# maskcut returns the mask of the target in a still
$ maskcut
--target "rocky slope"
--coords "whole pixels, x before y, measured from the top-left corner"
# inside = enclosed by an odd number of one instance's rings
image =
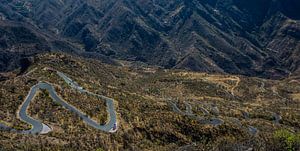
[[[46,90],[40,91],[28,108],[28,114],[53,128],[53,132],[43,135],[26,135],[0,130],[0,150],[112,150],[237,150],[299,150],[300,114],[299,116],[300,95],[299,78],[295,77],[283,80],[270,80],[233,75],[217,74],[210,74],[180,70],[167,70],[150,67],[136,67],[125,63],[123,67],[108,65],[95,60],[80,58],[63,54],[50,53],[35,56],[32,63],[23,74],[17,76],[14,72],[1,74],[0,83],[0,124],[5,124],[19,130],[29,129],[31,127],[20,120],[16,115],[19,107],[24,100],[31,87],[41,81],[49,82],[54,86],[58,95],[71,104],[97,121],[104,121],[107,117],[105,104],[98,99],[71,89],[57,74],[46,69],[53,69],[63,72],[89,91],[115,99],[118,122],[118,131],[112,134],[97,130],[87,125],[76,115],[51,100]]]
[[[100,1],[92,0],[29,0],[22,1],[18,0],[3,0],[0,5],[1,25],[7,33],[1,36],[1,52],[15,50],[23,52],[32,51],[38,52],[43,51],[58,51],[79,52],[85,56],[103,55],[112,58],[123,59],[131,61],[141,61],[149,64],[162,66],[166,68],[177,68],[198,71],[241,74],[253,76],[261,76],[275,78],[289,75],[290,73],[299,72],[299,62],[300,4],[297,0],[191,0],[174,0],[170,1],[164,0],[104,0]],[[17,25],[21,22],[29,25],[24,33],[31,31],[33,41],[19,41],[9,30],[5,22],[14,21]],[[45,38],[44,34],[55,39]]]

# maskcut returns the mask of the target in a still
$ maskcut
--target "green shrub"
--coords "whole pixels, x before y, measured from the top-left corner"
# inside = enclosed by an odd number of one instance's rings
[[[300,133],[294,133],[290,132],[287,130],[279,130],[274,132],[274,136],[275,140],[279,141],[280,145],[279,143],[278,145],[284,146],[284,149],[290,151],[296,151],[300,149]]]

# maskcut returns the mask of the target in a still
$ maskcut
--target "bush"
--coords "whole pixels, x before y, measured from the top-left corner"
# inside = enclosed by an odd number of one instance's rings
[[[279,143],[276,145],[280,145],[280,148],[285,150],[292,151],[296,151],[300,150],[300,133],[295,134],[295,133],[290,132],[287,130],[279,130],[274,132],[274,140]]]

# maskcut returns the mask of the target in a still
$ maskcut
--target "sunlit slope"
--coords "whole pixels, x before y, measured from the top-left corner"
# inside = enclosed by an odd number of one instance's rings
[[[45,135],[23,135],[5,131],[0,131],[0,146],[4,149],[11,149],[15,148],[22,149],[79,149],[92,150],[96,149],[111,150],[164,150],[181,148],[196,149],[202,148],[210,150],[221,148],[235,149],[240,148],[254,148],[267,150],[274,146],[280,148],[283,143],[277,143],[277,138],[274,133],[283,129],[296,134],[300,127],[299,105],[300,101],[300,83],[296,78],[279,81],[233,75],[223,75],[189,72],[178,70],[166,70],[147,66],[137,67],[129,63],[120,63],[124,66],[115,66],[104,64],[98,61],[79,58],[63,54],[43,54],[35,57],[33,63],[24,74],[16,76],[18,71],[1,74],[0,89],[0,122],[18,129],[29,129],[30,125],[20,121],[16,115],[30,88],[40,81],[52,83],[60,96],[98,122],[103,123],[107,120],[106,106],[97,99],[78,92],[72,89],[56,74],[45,69],[53,69],[63,72],[87,90],[91,92],[109,97],[114,99],[119,125],[118,131],[113,134],[102,132],[87,125],[75,114],[54,103],[45,91],[40,91],[39,95],[31,103],[28,114],[53,127],[53,131]]]

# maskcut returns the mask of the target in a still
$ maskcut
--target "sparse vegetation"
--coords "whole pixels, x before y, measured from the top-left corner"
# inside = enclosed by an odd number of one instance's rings
[[[300,125],[299,104],[294,94],[300,93],[300,89],[295,88],[296,85],[290,84],[284,80],[269,80],[240,76],[240,81],[237,85],[235,80],[237,76],[225,75],[215,75],[189,72],[178,70],[167,70],[155,69],[150,73],[140,68],[128,67],[118,67],[104,64],[94,60],[87,60],[63,54],[52,53],[36,56],[38,61],[28,69],[38,69],[26,76],[9,77],[6,81],[0,81],[0,112],[1,122],[19,129],[27,129],[31,127],[17,119],[16,115],[18,108],[27,94],[31,86],[35,85],[38,81],[45,81],[53,84],[59,95],[71,104],[75,106],[94,119],[103,123],[107,120],[106,109],[104,101],[76,92],[68,86],[54,73],[43,69],[47,67],[64,72],[86,89],[92,92],[114,98],[117,110],[120,127],[116,134],[110,134],[95,130],[84,123],[74,114],[65,109],[51,100],[46,91],[40,91],[30,106],[28,111],[30,115],[42,121],[52,127],[53,131],[46,135],[30,136],[0,131],[0,143],[1,149],[8,150],[14,149],[51,150],[72,150],[76,149],[85,150],[170,150],[181,148],[212,150],[236,150],[240,149],[245,150],[249,149],[260,150],[276,150],[276,147],[289,150],[297,150]],[[180,109],[185,110],[185,102],[191,104],[195,114],[208,118],[213,115],[224,120],[224,124],[216,127],[201,124],[195,119],[177,113],[173,111],[169,101],[176,101]],[[273,113],[281,114],[282,118],[279,124],[274,123]],[[257,128],[259,132],[253,136],[248,129],[249,125]],[[204,115],[200,108],[204,108],[214,114]],[[294,133],[282,131],[282,129],[292,129]],[[214,113],[213,106],[218,108],[218,114]],[[261,82],[265,82],[263,90],[261,86]],[[234,87],[234,96],[231,92]],[[240,123],[232,119],[237,119]]]

